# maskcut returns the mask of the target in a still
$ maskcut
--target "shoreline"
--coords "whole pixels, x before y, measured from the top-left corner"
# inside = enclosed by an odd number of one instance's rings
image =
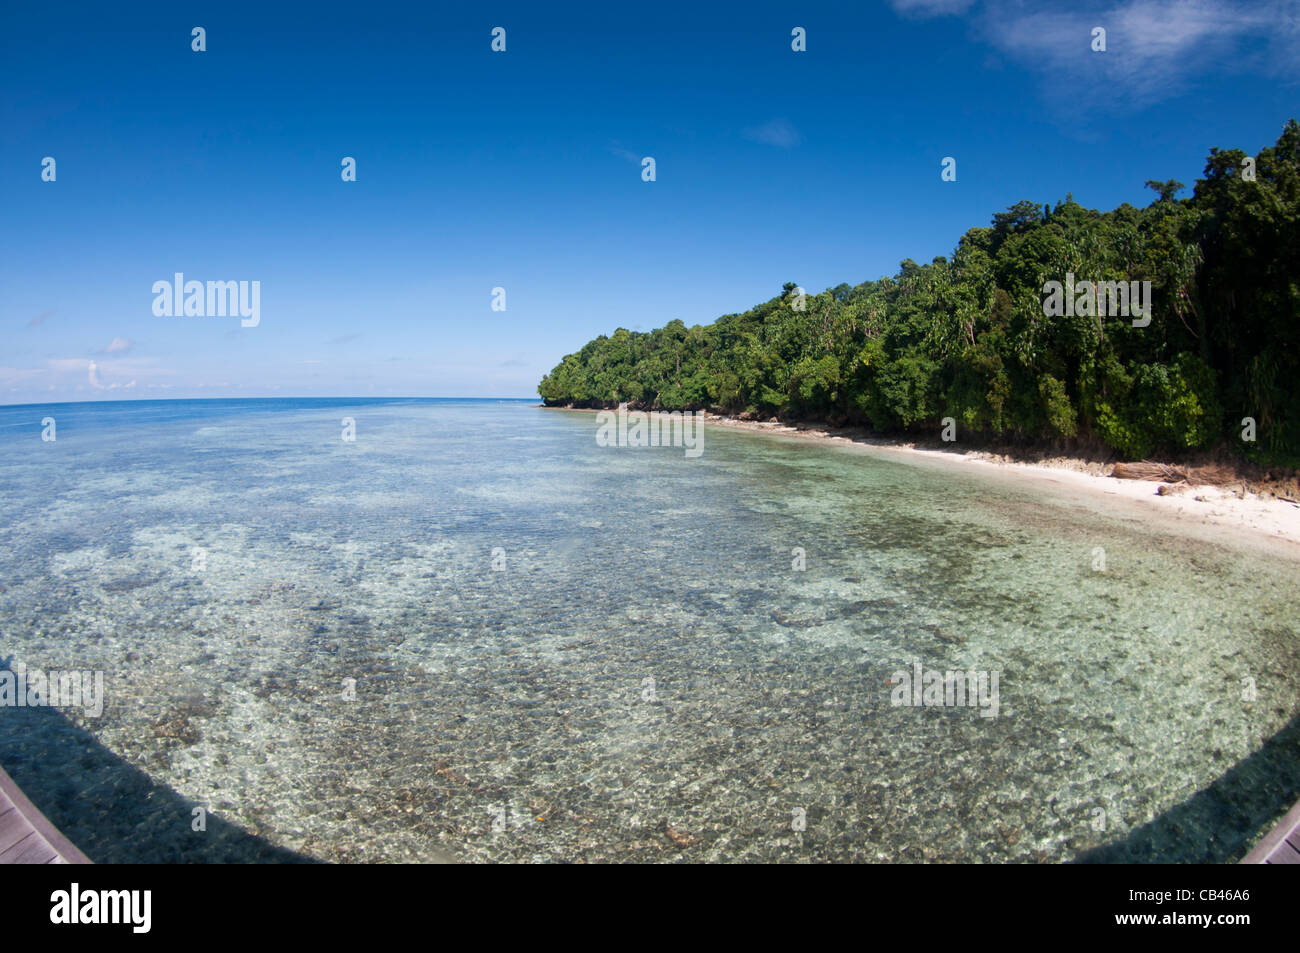
[[[859,429],[750,420],[700,411],[707,425],[856,449],[862,452],[950,466],[971,472],[971,468],[983,468],[985,472],[1015,480],[1026,478],[1064,488],[1117,498],[1175,522],[1184,530],[1225,529],[1242,540],[1271,543],[1280,555],[1300,561],[1300,506],[1281,498],[1269,498],[1247,489],[1233,489],[1213,485],[1116,478],[1110,474],[1114,465],[1070,456],[1047,457],[1035,463],[1013,460],[999,453],[977,449],[942,449],[871,435]],[[600,409],[538,406],[544,409],[596,414]]]

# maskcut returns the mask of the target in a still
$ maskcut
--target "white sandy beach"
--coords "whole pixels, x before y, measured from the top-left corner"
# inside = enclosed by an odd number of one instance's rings
[[[1184,529],[1219,528],[1240,537],[1264,538],[1287,544],[1277,550],[1300,560],[1300,505],[1208,485],[1170,484],[1156,481],[1119,479],[1098,471],[1110,469],[1099,464],[1085,464],[1080,461],[1033,463],[1012,462],[978,450],[964,452],[920,447],[907,443],[855,439],[812,427],[805,428],[769,422],[739,420],[710,414],[706,418],[707,424],[845,445],[870,453],[912,457],[948,466],[987,468],[991,474],[1037,480],[1088,493],[1106,494],[1122,500],[1135,502],[1180,523]]]
[[[1157,481],[1122,479],[1109,476],[1110,466],[1066,457],[1034,463],[1015,462],[985,451],[929,448],[884,439],[853,437],[814,426],[794,426],[778,422],[746,420],[706,413],[705,422],[709,425],[840,445],[864,452],[923,461],[942,466],[985,469],[992,478],[1040,480],[1076,492],[1105,495],[1169,522],[1171,529],[1210,539],[1231,537],[1238,542],[1267,543],[1276,554],[1300,560],[1300,505],[1277,499],[1210,485],[1171,484]],[[553,408],[593,413],[597,411],[581,408]]]

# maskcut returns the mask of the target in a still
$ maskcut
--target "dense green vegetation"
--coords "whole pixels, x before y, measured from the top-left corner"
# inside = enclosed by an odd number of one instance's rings
[[[937,431],[944,416],[956,419],[961,434],[1031,441],[1099,443],[1128,458],[1226,445],[1236,453],[1293,463],[1300,459],[1300,125],[1291,119],[1275,146],[1256,155],[1253,182],[1240,150],[1212,151],[1190,198],[1178,199],[1181,182],[1147,182],[1158,197],[1144,210],[1125,204],[1109,213],[1086,209],[1068,198],[1053,208],[1023,201],[962,236],[953,255],[922,266],[904,259],[897,275],[800,297],[791,283],[774,299],[706,326],[687,327],[678,319],[648,334],[619,329],[564,358],[539,384],[539,393],[548,405],[611,407],[623,402],[646,409],[698,409],[864,425],[882,431]],[[1153,305],[1149,326],[1133,327],[1130,317],[1044,316],[1044,282],[1064,280],[1068,271],[1078,279],[1151,281]],[[1241,441],[1243,416],[1257,421],[1258,443]]]

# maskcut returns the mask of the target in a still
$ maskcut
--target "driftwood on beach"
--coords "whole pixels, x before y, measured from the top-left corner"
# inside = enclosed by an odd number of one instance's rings
[[[1119,479],[1156,480],[1167,482],[1178,482],[1188,480],[1187,471],[1168,465],[1149,461],[1131,463],[1116,463],[1111,475]]]
[[[1112,471],[1112,476],[1119,479],[1154,480],[1170,483],[1185,482],[1204,485],[1223,485],[1234,480],[1235,476],[1231,468],[1221,466],[1181,467],[1149,461],[1130,463],[1116,463]]]

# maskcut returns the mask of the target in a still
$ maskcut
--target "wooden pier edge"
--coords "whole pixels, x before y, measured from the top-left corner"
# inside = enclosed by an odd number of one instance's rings
[[[1297,802],[1282,819],[1247,855],[1240,863],[1246,864],[1300,864],[1300,802]]]
[[[61,833],[25,795],[4,769],[0,766],[0,864],[46,864],[50,863],[91,864],[89,858]]]

